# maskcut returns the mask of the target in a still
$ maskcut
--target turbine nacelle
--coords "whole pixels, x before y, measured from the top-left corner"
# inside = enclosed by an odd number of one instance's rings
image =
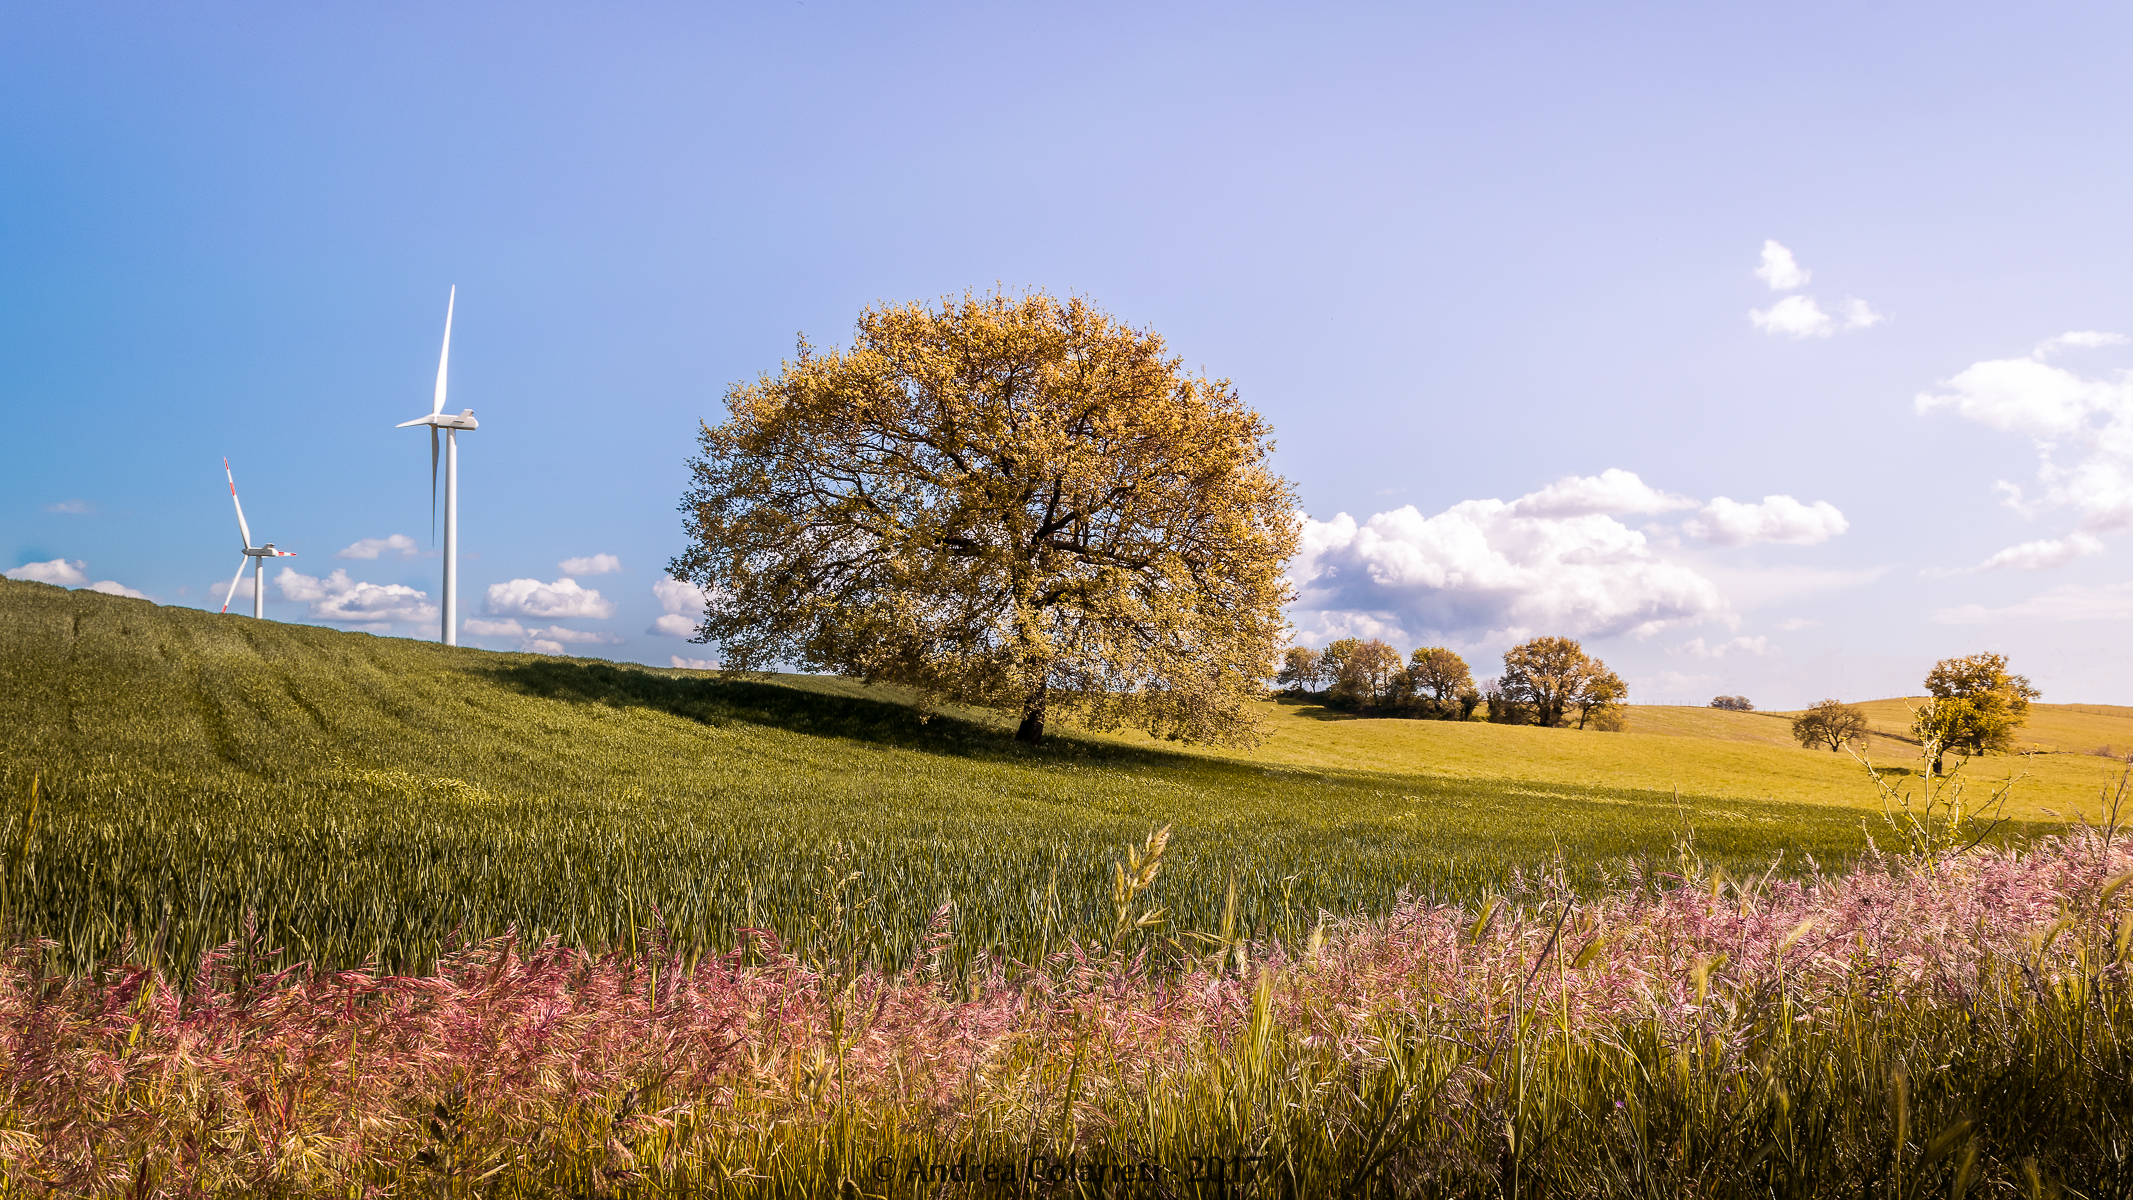
[[[458,414],[434,413],[397,425],[398,428],[418,426],[430,426],[434,428],[471,430],[478,429],[478,423],[472,414],[472,409],[467,409]]]

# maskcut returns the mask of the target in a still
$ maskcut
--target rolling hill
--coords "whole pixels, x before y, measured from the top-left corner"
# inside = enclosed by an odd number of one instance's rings
[[[952,901],[955,955],[1043,956],[1111,924],[1110,860],[1160,825],[1175,829],[1156,895],[1176,932],[1219,927],[1232,890],[1241,927],[1300,935],[1319,914],[1382,910],[1403,890],[1454,896],[1519,886],[1553,861],[1573,886],[1665,866],[1682,842],[1735,873],[1838,862],[1860,850],[1880,808],[1859,769],[1843,757],[1791,747],[1779,718],[1696,709],[1637,709],[1627,734],[1335,718],[1319,709],[1268,704],[1270,737],[1253,752],[1183,749],[1132,735],[1066,735],[1032,751],[985,713],[920,714],[895,692],[822,677],[751,679],[461,648],[207,613],[27,582],[0,584],[0,822],[14,857],[0,901],[17,934],[51,936],[75,966],[144,947],[181,965],[252,922],[287,955],[325,962],[425,963],[454,941],[511,929],[589,946],[621,944],[657,925],[694,952],[753,926],[894,962],[914,954],[936,909]],[[2094,807],[2112,763],[2090,755],[2033,758],[2018,797],[2026,821]],[[2117,715],[2075,709],[2071,744],[2109,735]]]

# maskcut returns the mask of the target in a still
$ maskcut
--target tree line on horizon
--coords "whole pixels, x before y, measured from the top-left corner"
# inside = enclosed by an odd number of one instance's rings
[[[1333,709],[1377,717],[1462,721],[1480,718],[1495,723],[1620,730],[1627,689],[1620,677],[1571,638],[1546,636],[1530,639],[1504,652],[1502,674],[1477,682],[1463,656],[1444,646],[1417,647],[1404,661],[1396,648],[1381,639],[1339,638],[1320,651],[1297,645],[1286,651],[1275,679],[1285,695],[1318,700]]]

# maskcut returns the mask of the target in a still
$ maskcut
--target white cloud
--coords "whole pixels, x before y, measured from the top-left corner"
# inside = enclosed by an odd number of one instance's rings
[[[86,563],[82,560],[69,561],[61,558],[43,562],[33,562],[5,571],[4,576],[9,579],[34,581],[69,587],[86,586],[89,582],[85,571]]]
[[[425,622],[437,620],[440,610],[428,601],[427,593],[404,585],[381,585],[351,580],[344,569],[337,569],[324,579],[301,574],[285,566],[275,581],[285,599],[310,604],[309,615],[316,619],[362,624],[373,628],[393,622]]]
[[[1697,637],[1684,644],[1679,649],[1696,657],[1716,659],[1725,657],[1730,653],[1741,653],[1756,656],[1765,656],[1773,652],[1774,648],[1769,645],[1767,637],[1763,636],[1748,637],[1742,636],[1713,644],[1707,644],[1705,638]]]
[[[1885,319],[1884,315],[1874,312],[1865,301],[1855,298],[1847,298],[1843,306],[1845,329],[1860,329],[1869,328]]]
[[[110,595],[141,599],[149,599],[144,593],[125,586],[114,580],[103,580],[89,585],[88,590]]]
[[[1719,546],[1736,546],[1759,542],[1812,545],[1846,532],[1849,523],[1839,510],[1824,500],[1805,506],[1789,495],[1769,495],[1759,504],[1739,503],[1723,496],[1713,499],[1683,526],[1684,532]]]
[[[1695,507],[1698,501],[1690,497],[1665,493],[1646,484],[1633,472],[1611,468],[1594,477],[1568,476],[1512,502],[1509,508],[1518,515],[1530,517],[1572,517],[1599,514],[1650,514]]]
[[[1780,300],[1767,310],[1751,310],[1749,314],[1752,324],[1770,334],[1800,338],[1829,336],[1835,331],[1835,323],[1832,317],[1822,309],[1813,297],[1804,295],[1791,295]]]
[[[550,583],[524,578],[488,586],[484,611],[494,615],[518,615],[539,618],[581,618],[604,619],[614,616],[615,602],[603,598],[597,590],[585,588],[567,576]]]
[[[1290,571],[1298,589],[1298,623],[1322,634],[1355,633],[1369,626],[1374,634],[1471,632],[1513,636],[1534,632],[1577,636],[1637,633],[1726,613],[1726,604],[1712,583],[1691,569],[1655,557],[1644,535],[1603,514],[1536,518],[1494,499],[1465,501],[1429,518],[1411,506],[1373,516],[1360,526],[1345,512],[1327,523],[1303,517],[1302,548]]]
[[[558,564],[564,576],[593,576],[617,572],[623,568],[617,556],[602,553],[586,557],[575,557],[564,560]]]
[[[664,611],[645,632],[686,639],[694,637],[704,614],[706,599],[704,592],[694,584],[664,576],[651,586]]]
[[[463,630],[471,635],[483,637],[507,637],[521,639],[527,637],[527,631],[516,619],[488,620],[479,617],[465,619],[462,623]]]
[[[543,628],[526,628],[515,619],[495,620],[469,618],[463,622],[464,631],[474,636],[509,638],[518,642],[520,649],[528,652],[548,654],[562,654],[566,645],[619,644],[624,639],[609,632],[580,630],[553,625]]]
[[[49,513],[73,515],[88,515],[92,510],[91,504],[83,499],[70,499],[42,506],[42,511]]]
[[[375,560],[385,553],[395,553],[403,559],[414,557],[418,552],[418,544],[409,535],[393,534],[383,538],[364,538],[336,552],[336,558],[355,560]]]
[[[1985,570],[2007,568],[2030,570],[2056,568],[2083,556],[2101,553],[2105,548],[2097,538],[2077,532],[2064,538],[2032,541],[2005,548],[1984,561],[1979,568]]]
[[[1818,627],[1823,623],[1819,620],[1804,618],[1790,618],[1780,622],[1777,627],[1781,631],[1791,632]]]
[[[1775,291],[1788,291],[1805,285],[1810,281],[1811,271],[1799,265],[1792,251],[1774,240],[1766,240],[1761,251],[1761,261],[1754,274]]]
[[[2041,500],[2026,499],[2020,486],[2002,481],[1995,487],[2016,510],[2031,514],[2046,505],[2077,509],[2084,531],[2098,533],[2133,527],[2133,373],[2121,371],[2112,379],[2092,379],[2044,362],[2041,356],[2064,346],[2090,347],[2115,344],[2116,335],[2077,331],[2046,341],[2030,357],[1976,362],[1941,385],[1942,392],[1918,394],[1914,404],[1922,416],[1944,408],[1997,430],[2029,436],[2039,456],[2038,478],[2046,490]]]
[[[2092,331],[2071,331],[2046,340],[2038,345],[2032,353],[2035,358],[2041,359],[2065,348],[2098,348],[2106,346],[2126,344],[2128,340],[2124,335],[2110,332]]]
[[[1932,614],[1934,621],[1950,624],[1986,624],[2012,620],[2053,621],[2097,620],[2122,622],[2133,618],[2133,581],[2097,587],[2069,585],[2059,587],[2017,604],[1996,608],[1973,604],[1937,610]]]
[[[708,670],[717,670],[721,668],[718,661],[710,659],[685,657],[673,654],[670,658],[670,666],[677,669]]]

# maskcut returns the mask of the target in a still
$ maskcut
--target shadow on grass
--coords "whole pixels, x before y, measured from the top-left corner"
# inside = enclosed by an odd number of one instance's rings
[[[480,672],[521,694],[568,702],[654,710],[715,727],[739,723],[957,757],[1025,761],[1115,761],[1158,766],[1189,766],[1200,769],[1234,767],[1198,757],[1059,735],[1034,748],[1015,741],[1009,731],[948,713],[923,714],[912,705],[892,700],[849,696],[780,683],[773,677],[704,676],[683,678],[604,663],[577,661],[523,662]]]

